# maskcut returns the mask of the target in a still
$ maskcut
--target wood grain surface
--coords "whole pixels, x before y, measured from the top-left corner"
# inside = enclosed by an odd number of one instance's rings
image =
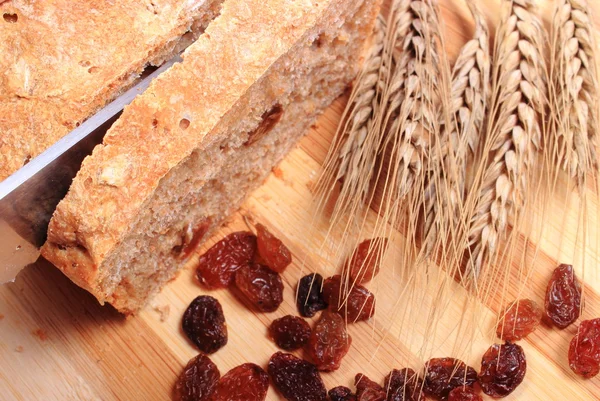
[[[20,274],[15,282],[0,287],[0,400],[146,400],[170,400],[174,381],[186,362],[197,353],[180,329],[182,312],[197,295],[209,293],[222,303],[228,326],[229,343],[211,357],[223,373],[244,362],[254,362],[264,367],[276,347],[266,336],[266,329],[273,319],[295,313],[294,289],[300,277],[313,269],[330,276],[340,268],[327,257],[339,233],[326,242],[322,253],[315,252],[324,243],[325,221],[318,221],[315,230],[308,229],[314,206],[311,193],[344,104],[344,99],[339,99],[327,111],[300,144],[280,165],[261,188],[252,194],[241,209],[198,253],[203,251],[227,233],[247,229],[244,217],[265,224],[291,248],[295,262],[283,274],[285,289],[283,305],[275,313],[259,314],[250,311],[227,290],[206,292],[193,279],[193,267],[197,254],[186,269],[137,317],[126,319],[109,306],[101,307],[95,299],[72,283],[48,263],[40,262]],[[362,372],[380,383],[391,368],[411,367],[421,369],[424,356],[459,356],[478,369],[481,355],[494,340],[491,334],[497,313],[503,301],[499,295],[477,305],[476,313],[465,307],[470,298],[465,290],[452,281],[447,285],[452,294],[434,332],[427,331],[424,319],[411,319],[427,310],[436,301],[436,279],[443,277],[442,269],[434,269],[429,282],[423,282],[410,311],[396,302],[403,284],[402,269],[391,256],[378,277],[367,286],[377,295],[377,314],[371,321],[352,325],[348,328],[353,339],[352,348],[338,371],[322,375],[328,388],[338,385],[352,386],[354,374]],[[560,330],[542,327],[521,343],[527,355],[528,371],[524,383],[506,400],[600,400],[600,378],[585,381],[571,373],[567,363],[568,344],[577,327]],[[548,277],[558,262],[571,262],[577,235],[577,199],[573,200],[568,211],[563,213],[564,197],[550,199],[533,272],[527,286],[519,285],[519,263],[515,260],[507,274],[506,300],[522,295],[542,303]],[[448,52],[452,57],[472,33],[471,19],[462,0],[440,0],[447,34]],[[597,271],[597,249],[591,245],[586,255],[586,307],[583,318],[600,317],[600,275]],[[476,316],[477,334],[472,340],[456,344],[452,338],[465,314]],[[499,16],[499,0],[478,0],[493,24]],[[543,13],[549,21],[553,1],[540,0]],[[402,240],[401,232],[390,253],[399,256]],[[267,400],[282,399],[271,386]],[[600,17],[600,1],[590,0],[596,13]],[[596,201],[594,197],[590,202],[590,214],[595,217]],[[420,348],[425,336],[430,348]],[[535,247],[522,239],[520,246]],[[576,264],[577,272],[581,274],[581,263]]]

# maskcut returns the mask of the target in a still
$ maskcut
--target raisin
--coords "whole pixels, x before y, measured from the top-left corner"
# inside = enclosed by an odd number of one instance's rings
[[[312,273],[301,278],[298,286],[297,301],[297,307],[301,316],[307,317],[311,317],[315,315],[317,311],[326,309],[328,306],[323,297],[322,288],[323,282],[323,278],[320,274]]]
[[[386,401],[386,391],[377,383],[371,380],[365,375],[360,373],[355,376],[355,385],[357,389],[357,401]]]
[[[347,286],[342,284],[342,280],[340,275],[336,275],[325,280],[323,287],[323,295],[325,300],[329,306],[329,310],[340,314],[346,318],[349,323],[360,321],[367,320],[374,314],[375,308],[375,300],[374,295],[361,285],[353,285],[349,293],[346,292]]]
[[[246,363],[232,369],[223,376],[219,381],[214,393],[209,401],[246,401],[250,400],[257,401],[265,401],[269,384],[269,378],[266,372],[260,367],[252,363]]]
[[[468,366],[463,362],[457,359],[451,358],[433,358],[426,363],[423,389],[426,395],[439,400],[445,399],[449,396],[450,391],[457,387],[464,386],[472,386],[477,380],[477,373],[473,368]]]
[[[279,348],[289,351],[293,351],[299,349],[307,343],[310,337],[311,329],[308,323],[303,318],[287,315],[272,322],[269,328],[269,334]]]
[[[415,371],[409,368],[405,368],[401,370],[392,370],[385,380],[384,388],[386,389],[387,395],[387,401],[424,401],[425,399],[422,389],[422,381],[415,372]]]
[[[174,387],[174,401],[191,401],[208,400],[208,398],[214,391],[220,378],[220,373],[216,365],[206,355],[199,354],[188,362],[183,371],[180,375]]]
[[[182,327],[184,332],[191,341],[203,352],[207,354],[212,354],[222,347],[227,344],[228,337],[227,332],[227,327],[222,308],[218,300],[210,296],[199,296],[193,300],[184,313],[182,323]]]
[[[376,238],[362,241],[353,252],[351,257],[347,264],[347,268],[349,272],[352,283],[357,284],[368,282],[376,276],[380,269],[381,258],[388,246],[388,240],[385,238]]]
[[[283,283],[279,274],[262,265],[254,263],[243,267],[235,273],[235,282],[236,286],[244,296],[253,306],[257,310],[263,312],[271,312],[277,310],[283,301]]]
[[[268,231],[266,227],[261,224],[256,224],[257,234],[257,245],[258,255],[260,258],[260,262],[274,271],[281,273],[291,263],[292,259],[291,253],[287,247],[277,238],[273,234]]]
[[[540,307],[533,301],[529,299],[523,299],[515,302],[510,305],[501,312],[499,322],[497,328],[497,336],[503,340],[508,341],[514,341],[523,339],[535,330],[539,325],[541,321],[543,313]]]
[[[230,234],[214,245],[201,256],[196,271],[196,275],[199,281],[205,286],[210,289],[225,288],[232,284],[234,273],[240,268],[248,264],[253,258],[256,252],[257,245],[256,236],[249,232],[237,232]]]
[[[480,394],[478,394],[474,388],[470,387],[461,386],[454,389],[450,392],[448,397],[448,401],[483,401],[483,400]]]
[[[287,401],[326,401],[327,397],[326,389],[316,366],[291,354],[277,352],[271,356],[268,366],[268,372],[275,387]]]
[[[571,341],[568,354],[570,367],[577,374],[586,378],[591,378],[597,375],[600,371],[600,319],[596,319],[583,321],[578,329],[577,333]]]
[[[348,351],[350,347],[352,340],[346,329],[346,325],[343,318],[338,314],[328,311],[324,311],[321,315],[319,320],[315,325],[309,340],[308,350],[310,355],[317,367],[321,371],[331,371],[336,370],[340,367],[341,361]]]
[[[506,342],[504,345],[494,344],[487,350],[482,359],[481,370],[479,376],[479,382],[484,393],[492,397],[499,398],[507,396],[515,390],[521,383],[525,377],[526,369],[526,358],[523,350],[519,345]]]
[[[581,300],[581,287],[579,282],[575,275],[572,265],[561,264],[553,273],[547,287],[545,303],[545,316],[547,321],[562,329],[566,328],[577,320],[580,314]]]
[[[350,389],[344,386],[339,386],[329,390],[328,394],[331,401],[357,401],[357,399]]]

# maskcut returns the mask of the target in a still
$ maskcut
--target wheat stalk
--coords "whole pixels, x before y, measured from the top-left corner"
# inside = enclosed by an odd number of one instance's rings
[[[424,239],[422,247],[425,255],[437,254],[436,244],[444,244],[447,239],[442,233],[449,228],[456,236],[460,229],[460,220],[462,215],[468,162],[473,160],[483,126],[486,105],[489,95],[490,63],[489,40],[489,31],[484,16],[472,0],[468,4],[475,22],[474,37],[463,46],[453,68],[449,105],[450,123],[442,132],[441,142],[443,142],[442,161],[429,176],[425,194],[424,217]]]
[[[540,146],[542,129],[540,115],[544,113],[545,99],[544,58],[542,52],[544,45],[542,24],[533,11],[533,2],[529,0],[506,0],[503,5],[503,17],[497,31],[494,55],[492,95],[486,141],[482,151],[482,170],[478,174],[480,189],[475,203],[469,231],[470,255],[476,272],[480,271],[482,265],[495,255],[499,241],[506,233],[509,216],[518,220],[526,204],[528,189],[534,169],[535,152]]]
[[[598,96],[599,90],[596,61],[596,45],[589,7],[586,0],[560,0],[557,4],[552,26],[551,73],[551,104],[555,117],[555,154],[562,168],[567,171],[572,178],[576,179],[578,185],[582,190],[587,175],[591,173],[598,174],[597,151],[597,132],[600,127],[598,122],[599,102]]]

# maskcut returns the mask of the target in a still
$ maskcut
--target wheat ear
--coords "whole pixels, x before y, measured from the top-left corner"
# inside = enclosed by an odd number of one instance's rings
[[[334,139],[324,163],[324,169],[317,186],[318,197],[325,201],[330,196],[331,184],[341,180],[342,190],[348,195],[339,197],[336,207],[342,213],[348,208],[349,202],[357,198],[364,200],[367,189],[362,185],[366,167],[376,150],[372,151],[367,140],[372,133],[372,124],[381,104],[382,80],[386,79],[386,74],[383,70],[383,48],[386,26],[385,21],[381,15],[377,19],[373,39],[373,43],[366,60],[353,85],[349,100],[343,113]]]
[[[517,218],[522,214],[532,176],[536,151],[540,146],[542,129],[540,114],[544,114],[545,100],[544,58],[541,52],[544,47],[542,24],[534,12],[532,0],[505,0],[503,6],[503,16],[497,31],[493,64],[492,93],[486,141],[482,151],[482,162],[483,170],[479,172],[480,187],[470,225],[469,236],[471,257],[476,271],[496,253],[499,241],[506,233],[509,217]]]
[[[599,89],[596,62],[594,32],[589,7],[586,0],[560,0],[557,4],[552,27],[551,74],[552,108],[555,120],[556,149],[555,155],[563,169],[583,188],[586,176],[590,173],[598,173],[598,166],[596,149],[597,143],[599,101],[598,97]]]
[[[467,1],[475,22],[474,37],[463,46],[453,68],[449,104],[450,124],[443,129],[441,142],[443,143],[442,162],[428,178],[425,195],[424,216],[424,239],[422,247],[425,255],[438,254],[437,246],[444,243],[449,239],[444,235],[439,235],[450,228],[454,235],[460,235],[460,220],[463,213],[464,197],[468,163],[473,160],[482,132],[486,105],[490,90],[490,66],[489,31],[484,16],[473,1]],[[459,238],[454,238],[456,242],[461,242]]]

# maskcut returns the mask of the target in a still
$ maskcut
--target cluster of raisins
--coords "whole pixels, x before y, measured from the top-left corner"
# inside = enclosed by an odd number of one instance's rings
[[[175,384],[173,397],[175,401],[245,401],[250,400],[265,401],[269,383],[269,377],[263,369],[253,363],[246,363],[234,368],[221,377],[217,367],[208,356],[200,354],[189,361]]]
[[[257,235],[244,231],[231,233],[214,245],[200,257],[196,272],[196,276],[199,282],[208,289],[225,288],[235,285],[243,300],[255,310],[261,312],[271,312],[277,310],[283,300],[283,283],[279,274],[291,263],[292,259],[289,249],[262,225],[257,223]]]
[[[335,275],[324,280],[320,274],[312,273],[300,279],[297,291],[297,308],[302,317],[311,317],[323,310],[313,328],[301,317],[288,315],[273,321],[269,328],[269,335],[280,349],[294,351],[304,347],[312,362],[281,352],[272,355],[266,372],[257,365],[247,363],[234,368],[222,377],[217,367],[205,354],[214,353],[227,343],[227,328],[221,305],[211,296],[198,296],[184,313],[182,326],[186,335],[204,353],[189,361],[174,387],[175,399],[179,401],[196,400],[265,400],[270,380],[285,399],[295,401],[424,401],[426,396],[436,400],[461,401],[481,401],[479,390],[494,398],[502,398],[512,393],[524,380],[527,368],[525,353],[514,341],[522,340],[536,330],[542,321],[563,329],[574,323],[581,314],[581,288],[571,265],[561,265],[554,271],[547,288],[544,311],[531,299],[520,299],[509,304],[500,314],[496,335],[506,343],[492,345],[483,356],[479,375],[473,368],[455,358],[435,358],[428,361],[421,376],[409,368],[391,371],[386,377],[383,386],[361,374],[355,376],[355,392],[344,386],[335,387],[327,393],[319,372],[337,370],[352,343],[346,324],[367,320],[375,313],[375,296],[362,285],[378,275],[381,257],[388,245],[387,239],[377,238],[361,242],[342,267],[345,275]],[[249,232],[239,232],[228,235],[202,255],[196,272],[198,280],[209,289],[235,287],[247,304],[257,311],[270,312],[277,310],[283,299],[283,284],[280,274],[292,261],[290,250],[263,226],[258,223],[256,236]],[[569,365],[574,372],[586,378],[595,377],[600,371],[600,319],[583,321],[569,347]]]
[[[352,340],[347,331],[346,324],[369,319],[374,314],[374,296],[365,288],[358,284],[346,286],[340,275],[331,277],[324,281],[322,276],[315,272],[300,278],[297,291],[297,306],[300,316],[313,317],[319,311],[324,310],[312,331],[306,321],[299,317],[287,316],[273,321],[269,329],[269,334],[278,347],[287,351],[294,351],[304,346],[318,371],[332,371],[339,368],[342,360],[349,350]],[[358,246],[345,266],[356,281],[367,281],[366,277],[373,278],[379,270],[379,262],[372,253],[383,247],[387,247],[387,239],[366,240]],[[236,275],[236,281],[243,273],[243,267]]]

